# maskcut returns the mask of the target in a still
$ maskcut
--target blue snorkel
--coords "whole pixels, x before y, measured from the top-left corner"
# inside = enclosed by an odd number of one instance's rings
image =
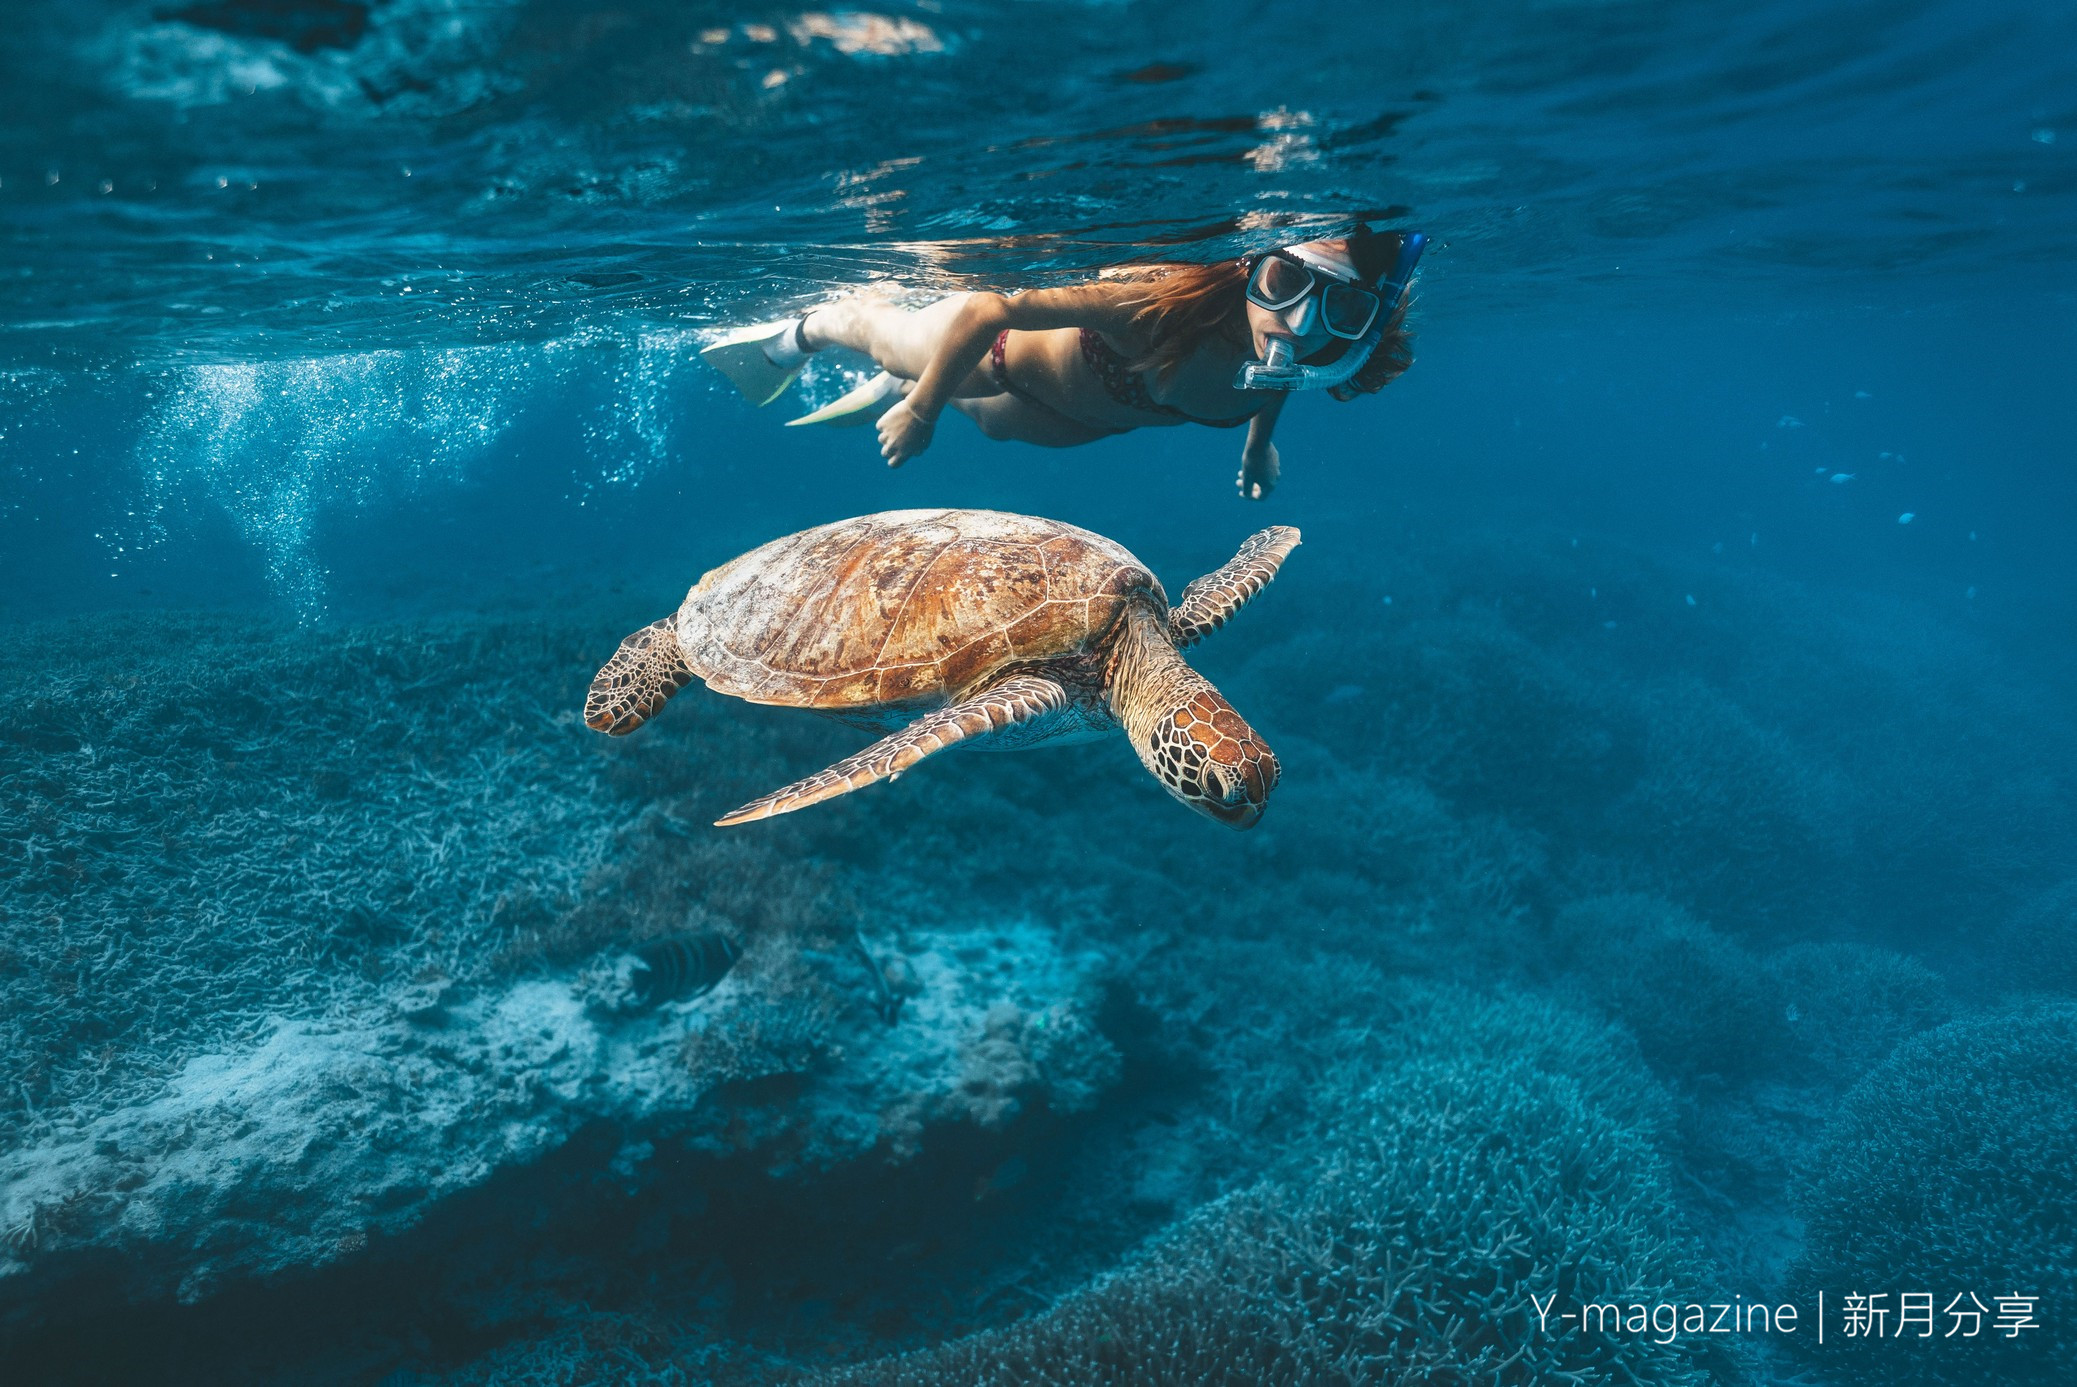
[[[1366,364],[1404,300],[1428,237],[1422,232],[1408,232],[1402,239],[1400,252],[1391,271],[1377,289],[1380,306],[1371,329],[1335,362],[1329,365],[1309,366],[1296,362],[1294,348],[1288,338],[1271,337],[1265,360],[1246,362],[1234,380],[1235,389],[1274,390],[1332,389],[1342,386]]]

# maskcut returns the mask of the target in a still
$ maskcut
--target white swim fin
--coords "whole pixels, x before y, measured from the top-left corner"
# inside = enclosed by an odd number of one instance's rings
[[[909,382],[883,371],[829,404],[787,423],[788,427],[809,425],[855,426],[874,423],[907,393]]]
[[[805,357],[794,347],[791,338],[799,319],[791,319],[740,328],[701,350],[701,357],[725,375],[748,400],[759,406],[770,404],[793,382]],[[772,360],[773,355],[795,358],[791,365],[779,365]],[[771,354],[766,351],[768,345],[776,348]]]

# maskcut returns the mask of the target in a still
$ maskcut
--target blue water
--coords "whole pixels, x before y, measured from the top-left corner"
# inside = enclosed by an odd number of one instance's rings
[[[1738,1335],[1728,1355],[1566,1341],[1587,1381],[1720,1382],[2067,1382],[2077,1370],[2077,1081],[2057,1045],[2077,1001],[2076,475],[2077,13],[2058,4],[1605,2],[1397,5],[931,2],[865,11],[549,0],[22,1],[0,55],[0,650],[8,689],[0,762],[0,1221],[0,1344],[35,1382],[764,1382],[852,1365],[883,1382],[1098,1380],[1062,1343],[1118,1340],[1113,1381],[1330,1381],[1302,1345],[1273,1367],[1213,1341],[1193,1368],[1160,1357],[1177,1265],[1253,1266],[1270,1234],[1204,1251],[1223,1197],[1334,1235],[1437,1200],[1405,1172],[1489,1149],[1434,1114],[1484,1112],[1533,1172],[1554,1083],[1598,1161],[1649,1148],[1654,1194],[1608,1216],[1665,1244],[1647,1256],[1583,1214],[1494,1292],[1499,1341],[1557,1353],[1518,1300],[1611,1265],[1682,1299],[2036,1295],[2040,1327],[1983,1343],[1834,1348]],[[596,664],[708,568],[780,534],[867,511],[974,506],[1053,516],[1118,539],[1177,591],[1270,522],[1306,536],[1274,587],[1192,658],[1283,753],[1286,778],[1260,830],[1237,840],[1175,807],[1117,745],[945,762],[780,825],[708,830],[718,813],[856,748],[852,734],[691,689],[637,742],[609,746],[569,719]],[[1016,996],[1083,1017],[1117,1061],[1084,1104],[1025,1096],[1014,1121],[931,1107],[917,1142],[832,1137],[870,1028],[700,1104],[588,1108],[502,1159],[472,1147],[393,1198],[352,1185],[357,1137],[304,1188],[243,1192],[240,1157],[173,1179],[174,1122],[95,1135],[171,1093],[196,1057],[249,1055],[282,1023],[349,1031],[436,975],[474,999],[569,983],[598,951],[681,927],[686,912],[756,942],[773,978],[968,930],[1033,978],[1087,957],[1084,989]],[[1300,398],[1277,429],[1285,480],[1263,503],[1234,497],[1235,435],[1152,428],[1067,451],[991,443],[950,415],[928,454],[889,472],[865,432],[781,429],[862,377],[862,359],[819,358],[788,402],[753,410],[696,356],[713,331],[891,280],[912,298],[1072,282],[1119,261],[1217,258],[1336,231],[1355,215],[1428,232],[1409,373],[1358,404]],[[1432,1226],[1396,1235],[1459,1273],[1492,1246]],[[1370,1340],[1343,1381],[1399,1382],[1407,1362]],[[1329,1340],[1362,1311],[1355,1293],[1300,1305]],[[752,1002],[747,982],[685,1009],[690,1031]],[[305,1247],[305,1232],[360,1199],[367,1226]],[[145,1198],[215,1206],[220,1223],[164,1221]],[[1385,1040],[1415,1016],[1462,1052]],[[435,1050],[491,1024],[459,1002]],[[345,1111],[313,1077],[299,1123]],[[1961,1191],[1950,1214],[1912,1202],[1913,1184]],[[1852,1210],[1896,1233],[1862,1248]]]

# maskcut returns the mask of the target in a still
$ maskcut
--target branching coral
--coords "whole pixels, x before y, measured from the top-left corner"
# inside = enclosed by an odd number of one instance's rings
[[[1664,1070],[1681,1076],[1751,1074],[1776,1056],[1782,1019],[1768,992],[1759,960],[1678,908],[1650,896],[1622,894],[1575,902],[1557,915],[1553,931],[1574,985],[1632,1028],[1645,1055]]]
[[[253,1040],[272,1017],[378,1006],[384,989],[435,976],[460,983],[481,978],[502,946],[571,908],[585,879],[610,858],[621,812],[568,713],[586,647],[565,628],[496,621],[424,622],[325,634],[223,618],[116,616],[15,630],[0,653],[0,839],[9,850],[0,914],[0,1069],[0,1131],[54,1106],[110,1106],[137,1096],[200,1050]]]
[[[1589,824],[1638,775],[1641,744],[1639,719],[1623,702],[1609,700],[1588,674],[1515,632],[1489,603],[1473,605],[1443,598],[1438,609],[1372,626],[1358,623],[1326,642],[1315,633],[1321,623],[1344,626],[1349,612],[1366,610],[1376,599],[1338,591],[1324,609],[1308,613],[1316,630],[1273,643],[1251,666],[1263,677],[1265,713],[1331,744],[1372,772],[1419,779],[1462,810],[1504,815],[1544,832],[1565,833]]]
[[[1681,678],[1664,681],[1645,695],[1647,771],[1610,812],[1610,839],[1629,871],[1727,927],[1783,929],[1803,911],[1837,897],[1850,840],[1840,784],[1786,738],[1756,723],[1747,712],[1696,679]]]
[[[1994,947],[1978,962],[2007,986],[2077,993],[2077,877],[2032,897],[2013,917]]]
[[[1767,958],[1765,970],[1789,1052],[1810,1066],[1813,1076],[1845,1085],[1879,1062],[1901,1041],[1950,1020],[1954,1009],[1941,978],[1922,963],[1894,952],[1848,942],[1817,942],[1791,946]]]
[[[1691,1295],[1709,1273],[1681,1233],[1662,1161],[1642,1129],[1602,1108],[1566,1069],[1601,1070],[1605,1056],[1509,1051],[1524,1033],[1563,1034],[1566,1028],[1519,1014],[1541,1005],[1526,1002],[1480,1008],[1460,1017],[1465,1037],[1404,1061],[1348,1105],[1329,1144],[1284,1174],[1202,1208],[1130,1264],[1034,1319],[939,1348],[817,1379],[846,1384],[1247,1384],[1648,1381],[1673,1387],[1740,1380],[1739,1364],[1721,1350],[1542,1326],[1529,1298],[1556,1295],[1564,1302]]]
[[[2056,1309],[2077,1303],[2077,1048],[2077,1005],[2051,1005],[1954,1023],[1904,1043],[1847,1095],[1791,1192],[1806,1225],[1807,1243],[1790,1280],[1806,1297],[1886,1294],[1893,1309],[1901,1293],[1932,1294],[1940,1311],[1955,1297],[1973,1295],[1995,1314],[2001,1296],[2031,1297],[2038,1328],[2008,1336],[1993,1333],[1987,1317],[1975,1336],[1951,1336],[1943,1313],[1932,1337],[1828,1338],[1822,1358],[1827,1375],[1843,1387],[2063,1383],[2077,1380],[2077,1329]]]

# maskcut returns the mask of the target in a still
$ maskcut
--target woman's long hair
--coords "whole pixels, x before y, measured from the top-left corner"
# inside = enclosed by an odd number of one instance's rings
[[[1203,264],[1187,264],[1152,268],[1131,320],[1147,341],[1147,350],[1129,365],[1136,371],[1151,370],[1164,379],[1210,336],[1243,346],[1249,341],[1245,293],[1249,270],[1246,260],[1236,259]]]
[[[1250,340],[1247,319],[1246,285],[1252,266],[1246,258],[1208,263],[1150,267],[1131,321],[1148,343],[1145,351],[1129,365],[1134,371],[1151,371],[1164,378],[1210,337],[1245,347]],[[1352,378],[1333,391],[1338,400],[1376,392],[1405,371],[1413,360],[1411,335],[1405,323],[1411,296],[1394,310],[1376,349]],[[1361,233],[1341,242],[1325,242],[1345,248],[1365,278],[1381,278],[1396,257],[1399,237],[1393,234]],[[1307,361],[1327,365],[1349,348],[1339,338]],[[1386,247],[1389,242],[1390,258],[1379,258]]]

